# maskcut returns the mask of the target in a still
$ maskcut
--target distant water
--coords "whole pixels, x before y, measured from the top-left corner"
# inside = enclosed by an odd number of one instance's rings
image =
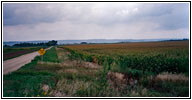
[[[91,39],[87,40],[55,40],[59,42],[57,44],[61,45],[64,44],[80,44],[81,42],[94,43],[112,43],[127,42],[146,42],[159,41],[174,40],[183,40],[181,39]],[[27,42],[28,43],[44,43],[49,41],[51,40],[44,40],[40,41],[15,41],[3,42],[3,45],[9,45],[11,46],[15,44]]]

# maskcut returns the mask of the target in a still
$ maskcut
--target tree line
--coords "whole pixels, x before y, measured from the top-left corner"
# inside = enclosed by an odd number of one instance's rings
[[[27,47],[40,46],[53,46],[57,45],[57,41],[53,40],[51,41],[49,41],[45,43],[30,43],[25,42],[23,43],[15,44],[11,47]],[[9,45],[4,45],[4,47],[7,47]]]

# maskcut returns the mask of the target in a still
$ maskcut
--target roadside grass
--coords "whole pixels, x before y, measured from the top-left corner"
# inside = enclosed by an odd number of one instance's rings
[[[38,72],[40,73],[29,71],[23,71],[19,72],[14,72],[11,74],[4,76],[3,87],[4,85],[3,92],[3,96],[6,97],[24,97],[28,96],[31,97],[44,96],[43,92],[42,87],[44,84],[49,85],[50,88],[54,87],[55,85],[54,75],[51,74],[47,72]]]
[[[43,90],[43,87],[47,85],[49,86],[49,90],[55,87],[55,85],[57,81],[56,76],[55,74],[51,72],[46,70],[36,71],[35,70],[36,67],[41,58],[39,57],[41,56],[36,56],[34,60],[31,61],[31,63],[25,65],[18,70],[14,72],[10,73],[6,75],[3,75],[3,96],[6,97],[23,97],[27,96],[31,97],[46,96],[47,96],[49,91],[47,91]],[[52,52],[55,49],[49,49],[46,54],[51,55],[52,55]],[[51,61],[53,60],[51,59],[46,59]],[[50,52],[51,54],[49,54],[49,50]]]
[[[95,81],[97,76],[97,69],[91,69],[82,67],[72,66],[66,66],[59,63],[58,62],[57,54],[56,53],[55,48],[51,48],[53,49],[48,50],[44,56],[45,58],[43,64],[40,60],[42,59],[41,58],[40,56],[34,57],[36,58],[30,62],[32,63],[27,64],[16,71],[3,76],[3,96],[6,97],[23,97],[27,96],[28,97],[57,96],[64,96],[64,94],[68,94],[68,96],[85,96],[85,94],[81,94],[82,86],[80,85],[87,86],[83,83],[90,84],[94,84]],[[74,87],[73,90],[74,93],[70,92],[71,87]],[[42,89],[46,86],[49,88],[46,90]],[[66,85],[62,83],[67,82]],[[61,91],[59,91],[59,89],[64,89]],[[79,88],[76,89],[75,86]],[[62,88],[66,87],[65,89]],[[68,89],[70,90],[65,90]],[[62,92],[64,93],[59,93]]]
[[[45,55],[43,57],[43,61],[46,62],[51,62],[58,63],[59,61],[57,56],[55,47],[52,47],[50,50],[46,51]]]

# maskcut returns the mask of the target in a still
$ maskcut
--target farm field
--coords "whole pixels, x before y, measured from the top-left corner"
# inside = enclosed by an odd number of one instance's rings
[[[106,61],[110,68],[119,71],[127,71],[130,69],[135,69],[139,71],[139,70],[145,72],[149,72],[152,74],[158,74],[158,73],[166,71],[174,73],[183,73],[188,74],[189,70],[189,45],[188,41],[169,41],[167,42],[156,42],[136,43],[131,43],[111,44],[105,44],[85,45],[81,45],[63,46],[65,47],[62,47],[67,49],[71,52],[71,56],[72,60],[74,58],[83,60],[97,63],[101,65]]]
[[[14,47],[10,48],[3,48],[3,61],[16,57],[20,56],[24,54],[31,53],[31,52],[39,50],[41,47]]]
[[[135,43],[106,44],[96,44],[76,45],[58,46],[48,50],[44,56],[44,61],[42,62],[39,55],[30,63],[24,66],[18,70],[9,74],[3,76],[3,96],[6,97],[75,97],[188,97],[189,95],[189,41],[171,41],[167,42],[157,42]]]

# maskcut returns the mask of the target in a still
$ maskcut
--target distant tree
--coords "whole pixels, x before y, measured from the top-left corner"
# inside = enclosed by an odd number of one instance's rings
[[[4,47],[11,47],[9,45],[5,44]]]
[[[188,40],[190,39],[185,38],[182,40]]]
[[[51,42],[50,40],[47,44],[46,42],[47,46],[53,46],[57,45],[57,41],[53,40]]]
[[[79,44],[87,44],[87,42],[82,42]]]
[[[57,45],[57,41],[53,40],[51,41],[46,42],[48,43],[27,43],[23,42],[25,43],[15,44],[12,46],[16,47],[25,47],[38,46],[52,46]]]

